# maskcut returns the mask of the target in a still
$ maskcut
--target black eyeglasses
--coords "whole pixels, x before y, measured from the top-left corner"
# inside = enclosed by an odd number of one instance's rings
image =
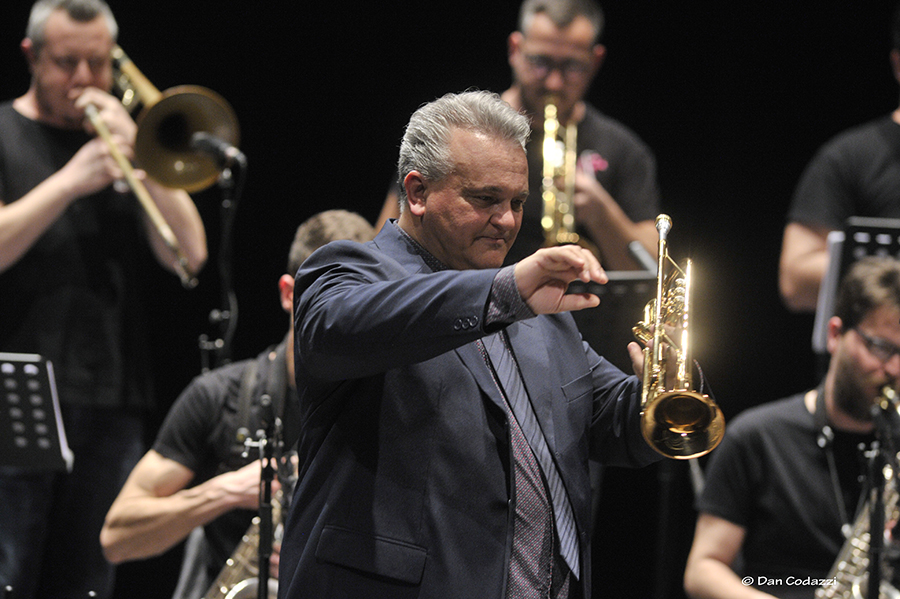
[[[900,355],[900,347],[890,342],[880,338],[867,335],[858,328],[854,327],[854,331],[860,336],[869,352],[878,359],[883,362],[887,362],[895,355]]]
[[[564,78],[580,78],[586,76],[590,71],[591,65],[584,62],[572,59],[567,59],[558,61],[548,56],[525,54],[525,57],[533,74],[540,78],[545,78],[555,70],[560,72]]]

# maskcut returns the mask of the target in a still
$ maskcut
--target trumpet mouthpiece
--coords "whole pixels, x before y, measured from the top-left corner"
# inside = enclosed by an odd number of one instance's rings
[[[665,238],[667,234],[672,227],[672,223],[671,219],[668,215],[664,214],[660,214],[656,220],[656,228],[659,234],[660,238]]]

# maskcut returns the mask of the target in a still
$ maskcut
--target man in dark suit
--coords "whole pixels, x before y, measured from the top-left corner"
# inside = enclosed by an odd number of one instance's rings
[[[399,170],[403,182],[401,215],[368,244],[335,242],[314,253],[297,274],[295,286],[296,375],[301,409],[300,477],[283,541],[280,597],[487,599],[542,597],[590,598],[590,517],[589,456],[610,464],[640,466],[658,458],[638,432],[641,382],[615,368],[584,344],[568,311],[597,306],[596,295],[564,293],[572,280],[606,282],[606,277],[593,254],[575,245],[543,249],[516,264],[500,268],[521,224],[522,206],[529,191],[525,148],[529,122],[491,92],[448,95],[420,108],[412,117],[401,144]],[[640,367],[640,351],[635,343],[630,347],[636,367]]]

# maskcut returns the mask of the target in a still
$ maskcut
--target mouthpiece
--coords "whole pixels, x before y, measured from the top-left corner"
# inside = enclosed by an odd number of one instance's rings
[[[672,223],[671,219],[668,215],[664,214],[660,214],[656,220],[656,225],[655,225],[661,239],[665,239],[669,231],[672,227]]]

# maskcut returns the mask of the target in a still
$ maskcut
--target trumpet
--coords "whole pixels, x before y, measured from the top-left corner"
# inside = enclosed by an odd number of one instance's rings
[[[544,113],[544,136],[542,150],[543,163],[542,178],[542,197],[543,213],[541,222],[545,239],[545,245],[553,246],[580,242],[580,237],[575,230],[575,218],[573,202],[577,161],[577,125],[571,121],[564,129],[558,119],[558,111],[553,98],[549,98],[545,106]]]
[[[182,189],[190,193],[205,189],[214,183],[220,173],[218,164],[209,156],[192,148],[193,139],[199,134],[208,134],[233,145],[238,144],[238,128],[236,116],[228,103],[214,92],[198,86],[181,86],[161,92],[141,73],[117,44],[111,51],[115,86],[120,93],[123,105],[130,111],[140,105],[144,106],[136,120],[138,127],[135,143],[135,163],[146,172],[149,177],[168,187]],[[174,267],[184,287],[193,288],[198,284],[195,274],[190,272],[186,256],[171,228],[165,220],[143,183],[135,174],[135,169],[114,142],[108,128],[99,116],[96,106],[88,105],[84,112],[96,132],[105,141],[112,157],[122,171],[126,181],[155,228],[175,258]]]
[[[675,459],[689,459],[705,455],[718,445],[724,434],[724,417],[716,403],[706,395],[693,389],[692,382],[689,336],[690,291],[692,262],[688,260],[681,267],[668,255],[667,236],[672,224],[669,216],[662,214],[657,217],[656,226],[659,234],[656,297],[645,305],[643,320],[633,327],[634,336],[645,344],[641,409],[641,428],[644,439],[656,451],[667,457]]]

